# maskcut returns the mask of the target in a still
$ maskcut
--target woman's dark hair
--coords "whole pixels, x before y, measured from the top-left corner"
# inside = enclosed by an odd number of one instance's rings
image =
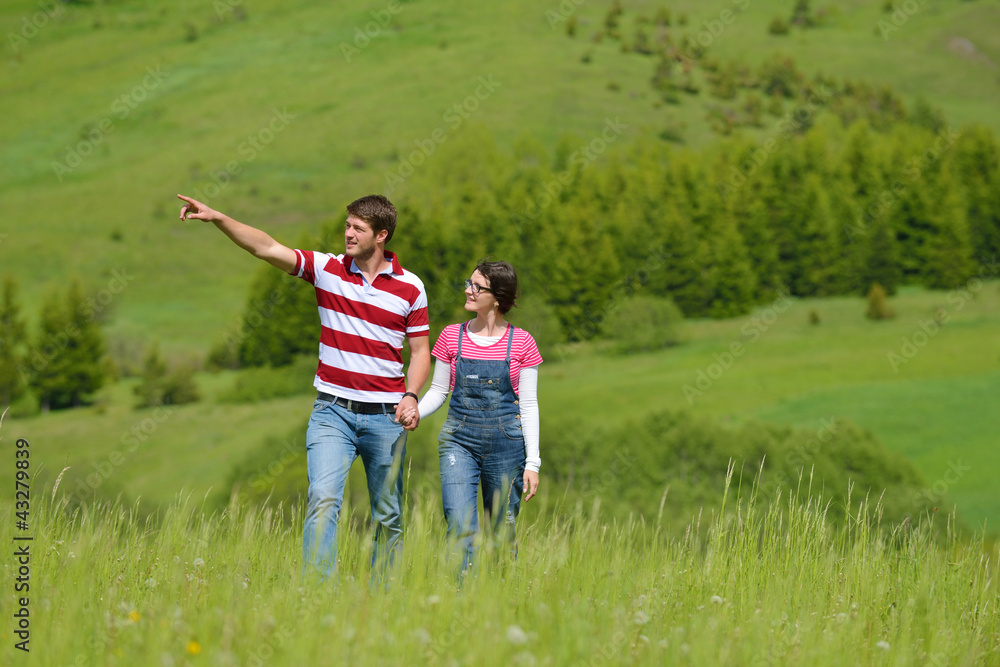
[[[500,261],[490,261],[484,259],[479,262],[475,269],[489,281],[489,289],[498,301],[498,309],[501,314],[507,314],[516,304],[516,299],[520,297],[517,275],[513,267],[509,263]]]

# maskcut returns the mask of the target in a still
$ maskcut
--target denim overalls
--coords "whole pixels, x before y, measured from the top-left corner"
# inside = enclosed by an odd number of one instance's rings
[[[508,324],[505,360],[462,359],[461,352],[467,324],[462,324],[459,333],[454,385],[447,419],[440,432],[439,453],[443,505],[449,537],[457,539],[463,554],[462,571],[466,570],[471,563],[475,535],[478,531],[477,490],[481,481],[485,515],[493,517],[494,528],[514,545],[514,521],[519,511],[525,461],[525,449],[517,394],[513,390],[510,379],[510,353],[514,328]]]

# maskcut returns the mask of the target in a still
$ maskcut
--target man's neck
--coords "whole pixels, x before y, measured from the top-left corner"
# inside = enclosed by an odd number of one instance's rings
[[[373,282],[374,278],[384,270],[390,263],[385,257],[385,253],[384,248],[378,247],[372,254],[366,257],[353,257],[352,260],[359,271],[367,278],[369,283]]]

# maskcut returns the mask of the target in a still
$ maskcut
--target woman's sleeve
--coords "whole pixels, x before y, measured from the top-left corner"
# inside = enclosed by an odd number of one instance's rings
[[[431,386],[418,403],[418,414],[421,419],[432,414],[446,402],[449,391],[451,370],[450,364],[437,359],[434,364]]]
[[[522,429],[525,443],[526,455],[525,469],[538,472],[541,464],[539,445],[539,411],[537,395],[538,366],[521,367],[519,378],[519,403]]]

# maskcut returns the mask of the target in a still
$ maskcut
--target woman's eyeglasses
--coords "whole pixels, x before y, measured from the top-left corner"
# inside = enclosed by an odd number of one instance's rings
[[[466,289],[472,289],[474,295],[478,295],[485,291],[486,292],[493,294],[493,291],[489,288],[475,283],[470,279],[465,279],[465,285]]]

